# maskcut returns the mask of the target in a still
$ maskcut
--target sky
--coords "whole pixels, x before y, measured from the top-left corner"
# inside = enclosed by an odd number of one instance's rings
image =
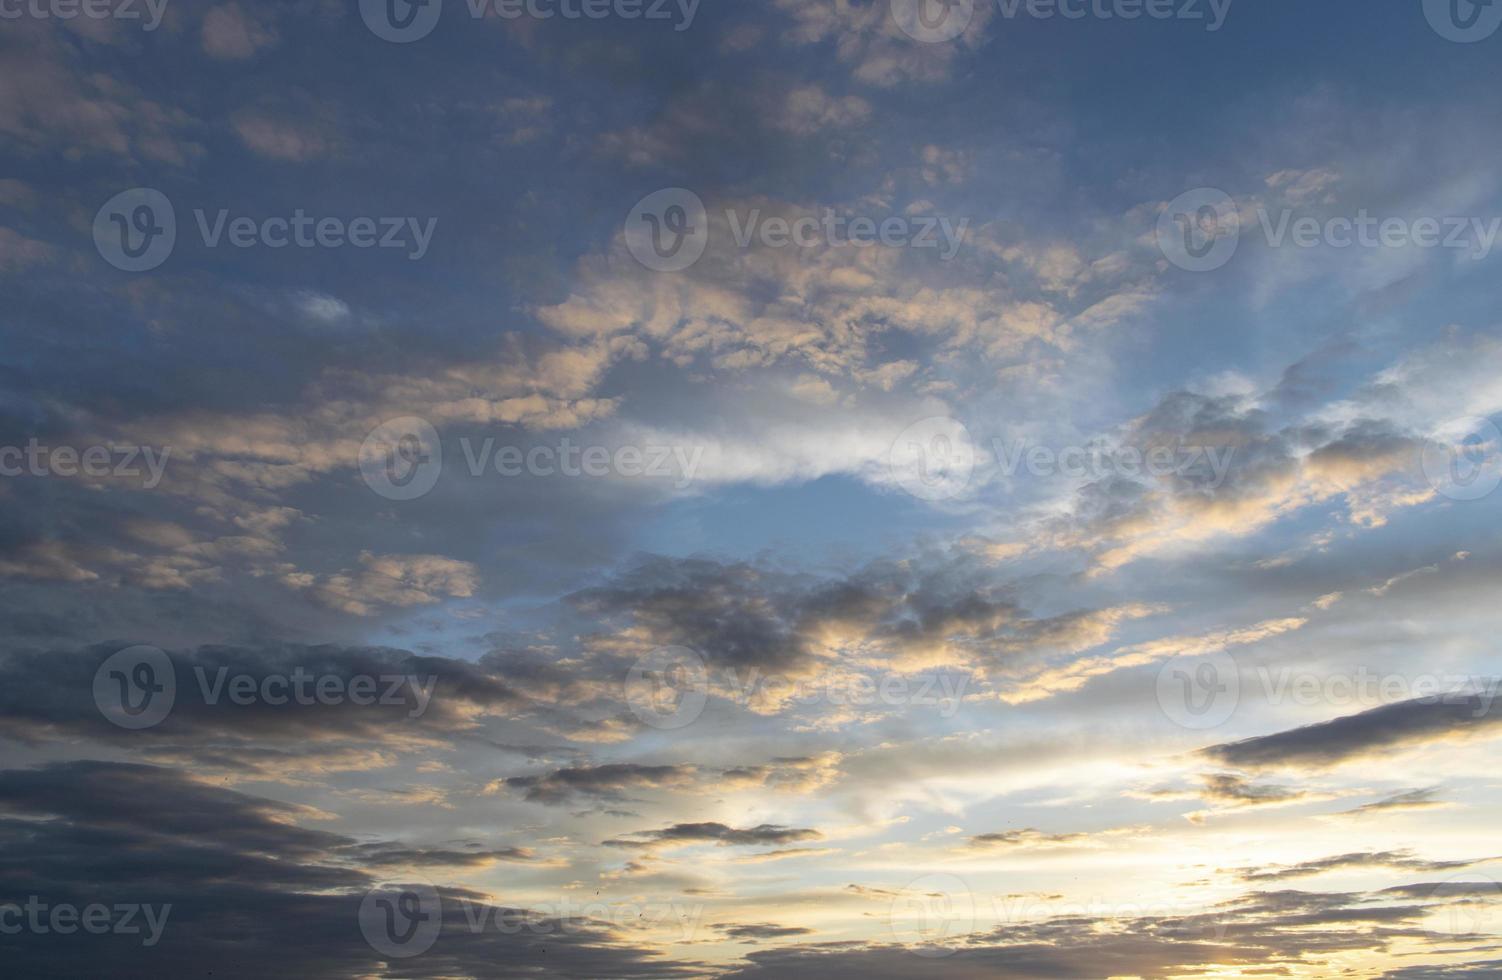
[[[1468,0],[332,0],[0,0],[0,953],[13,977],[564,978],[1452,978],[1502,975],[1502,856],[1497,843],[1502,444],[1501,4]]]

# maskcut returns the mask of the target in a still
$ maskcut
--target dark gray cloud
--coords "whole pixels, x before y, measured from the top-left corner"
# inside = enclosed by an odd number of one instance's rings
[[[214,646],[167,653],[174,667],[176,692],[171,711],[157,727],[127,732],[106,720],[94,698],[95,675],[108,657],[132,644],[116,643],[86,649],[0,653],[0,734],[24,742],[80,736],[145,751],[196,758],[222,768],[268,769],[293,758],[396,745],[416,732],[451,740],[465,737],[474,713],[502,714],[525,707],[528,701],[486,666],[383,648],[270,644],[257,647]],[[243,685],[239,704],[234,695],[236,678]],[[356,678],[369,679],[361,689],[350,686]],[[328,683],[327,696],[319,696],[320,683]]]
[[[604,841],[605,845],[616,847],[633,847],[669,844],[710,842],[730,846],[748,846],[782,844],[821,839],[823,835],[816,830],[765,824],[745,829],[739,829],[715,822],[682,823],[658,830],[639,832],[630,836]]]
[[[1452,804],[1438,798],[1439,789],[1437,787],[1415,789],[1395,794],[1361,806],[1346,812],[1350,815],[1361,815],[1394,811],[1431,809],[1447,807]]]
[[[716,926],[716,930],[728,938],[753,943],[770,939],[779,939],[812,934],[813,930],[802,927],[792,927],[766,923],[743,923],[745,924],[725,925]]]
[[[508,788],[522,792],[528,801],[554,805],[564,805],[582,797],[600,801],[626,801],[635,792],[685,786],[693,781],[697,772],[696,767],[683,765],[651,766],[632,764],[612,764],[593,767],[580,767],[561,769],[543,775],[511,777],[501,781]]]
[[[1502,718],[1502,712],[1492,710],[1494,702],[1475,695],[1451,695],[1418,699],[1386,705],[1356,714],[1273,734],[1205,748],[1201,755],[1227,765],[1251,768],[1325,768],[1385,750],[1436,741],[1487,734]]]
[[[51,905],[101,902],[172,906],[159,942],[149,948],[127,935],[0,934],[0,953],[11,976],[215,976],[247,978],[274,974],[311,980],[349,980],[376,976],[497,978],[534,975],[540,970],[564,977],[669,977],[697,975],[694,965],[668,963],[601,924],[549,920],[521,910],[506,910],[538,924],[536,930],[506,931],[494,926],[496,909],[467,890],[443,887],[443,926],[433,951],[395,966],[366,944],[358,926],[362,896],[388,875],[428,874],[441,879],[456,869],[518,856],[511,848],[455,850],[356,840],[339,834],[303,829],[295,821],[317,817],[312,811],[198,782],[180,772],[154,767],[75,761],[26,770],[0,770],[0,906],[39,897]],[[474,931],[467,919],[483,911],[493,925]]]
[[[1282,880],[1319,874],[1327,871],[1366,867],[1381,867],[1410,872],[1436,872],[1470,867],[1487,859],[1441,861],[1418,858],[1410,851],[1353,852],[1284,866],[1239,869],[1236,873],[1240,880],[1252,883]]]
[[[918,975],[953,980],[1067,978],[1123,975],[1180,978],[1201,977],[1209,966],[1238,966],[1250,972],[1277,974],[1296,964],[1308,965],[1325,955],[1389,947],[1395,943],[1432,940],[1421,928],[1425,905],[1382,903],[1360,893],[1318,893],[1287,890],[1253,893],[1195,914],[1111,918],[1080,914],[1006,924],[993,931],[945,937],[942,947],[949,956],[919,958],[909,946],[835,942],[781,947],[747,954],[747,964],[725,974],[726,980],[817,977],[838,980],[902,978]]]

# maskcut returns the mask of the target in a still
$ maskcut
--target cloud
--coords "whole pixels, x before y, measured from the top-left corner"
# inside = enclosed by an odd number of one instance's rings
[[[289,120],[253,111],[242,111],[234,116],[231,122],[242,143],[250,150],[264,157],[285,162],[302,163],[329,156],[334,152],[337,144],[325,125]]]
[[[604,842],[607,847],[651,847],[663,845],[683,845],[701,843],[713,843],[723,846],[744,846],[777,845],[822,839],[823,835],[816,830],[765,824],[745,829],[739,829],[715,822],[677,824],[659,830],[639,832],[629,837],[612,839]]]
[[[1437,743],[1491,736],[1499,715],[1491,711],[1491,696],[1452,694],[1388,704],[1356,714],[1273,734],[1205,748],[1199,754],[1220,763],[1243,768],[1328,768],[1377,754]]]
[[[1250,883],[1277,881],[1320,874],[1330,871],[1370,867],[1389,868],[1407,872],[1433,872],[1453,870],[1472,866],[1490,859],[1443,861],[1420,859],[1408,850],[1375,852],[1371,851],[1342,854],[1291,865],[1240,869],[1236,873],[1240,880]]]
[[[352,615],[370,615],[383,607],[405,607],[434,604],[446,598],[467,598],[473,596],[479,581],[479,569],[471,563],[433,555],[375,555],[368,551],[360,554],[360,569],[322,577],[296,571],[287,571],[282,578],[291,587],[306,591],[319,602]]]
[[[1358,816],[1386,812],[1446,808],[1452,806],[1450,802],[1437,799],[1438,788],[1425,788],[1402,792],[1361,806],[1350,811],[1346,811],[1346,815]]]
[[[245,60],[251,58],[260,50],[276,44],[280,38],[274,26],[265,16],[265,11],[259,10],[254,14],[249,13],[237,1],[213,7],[205,13],[201,30],[203,49],[211,57],[224,60]]]
[[[342,980],[391,974],[384,958],[363,940],[358,924],[362,897],[389,877],[435,875],[516,858],[508,849],[458,852],[367,841],[297,825],[325,814],[208,785],[166,769],[101,762],[76,762],[0,772],[0,904],[24,905],[31,896],[44,896],[49,905],[123,901],[167,909],[160,943],[143,947],[139,936],[77,933],[66,944],[32,930],[0,936],[0,948],[9,969],[21,975],[107,975],[125,963],[156,976],[208,975],[247,979],[284,970],[290,959],[308,980]],[[562,923],[543,914],[511,909],[538,927],[527,934],[498,928],[497,908],[471,889],[441,886],[443,923],[437,945],[402,976],[470,976],[482,980],[525,975],[542,968],[562,978],[702,976],[692,961],[670,962],[612,926],[588,922]],[[486,920],[490,924],[471,929],[468,917]],[[546,934],[546,957],[535,939]]]
[[[561,769],[539,776],[510,777],[499,781],[507,788],[520,791],[528,801],[552,805],[563,805],[584,797],[598,801],[622,802],[630,799],[633,792],[683,788],[695,782],[697,771],[694,767],[681,765],[651,766],[632,764],[611,764],[594,767]]]

